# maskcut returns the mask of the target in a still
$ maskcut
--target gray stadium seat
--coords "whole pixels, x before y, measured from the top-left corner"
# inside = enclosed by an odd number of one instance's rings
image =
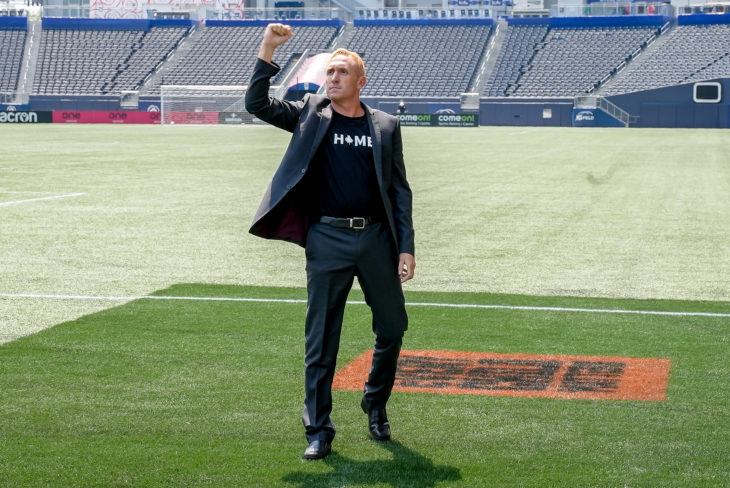
[[[15,27],[9,28],[0,28],[0,92],[14,92],[18,86],[19,77],[24,48],[26,40],[26,30]]]
[[[488,41],[491,30],[490,24],[476,24],[470,25],[371,25],[355,26],[348,48],[357,52],[362,56],[368,71],[368,82],[362,92],[363,96],[457,96],[468,90]]]
[[[164,76],[155,83],[145,86],[145,94],[158,95],[162,84],[171,85],[243,85],[247,83],[252,73],[258,49],[265,27],[260,25],[246,26],[239,25],[228,26],[212,26],[202,27],[202,31],[188,49],[180,50],[165,65]],[[327,50],[338,31],[336,26],[296,26],[296,35],[277,50],[276,59],[283,67],[280,77],[286,72],[289,64],[307,49],[317,52]],[[279,78],[275,78],[272,83],[276,84]]]
[[[61,29],[44,29],[41,35],[39,57],[35,75],[33,93],[52,95],[118,95],[123,90],[132,90],[138,87],[147,76],[177,44],[187,32],[187,28],[179,27],[153,28],[148,32],[141,30]]]
[[[486,96],[541,97],[570,97],[589,92],[603,78],[610,73],[656,32],[656,27],[647,26],[575,27],[549,27],[545,25],[510,25],[501,53],[484,92]]]
[[[612,95],[722,77],[730,77],[730,24],[705,24],[701,25],[677,25],[664,35],[665,39],[654,49],[630,63],[616,80],[608,83],[603,91],[603,95]]]

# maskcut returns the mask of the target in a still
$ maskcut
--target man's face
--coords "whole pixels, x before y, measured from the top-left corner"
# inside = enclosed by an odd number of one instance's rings
[[[333,101],[339,103],[344,103],[359,99],[359,91],[365,84],[366,80],[365,76],[360,76],[358,72],[356,63],[352,58],[342,55],[335,56],[328,64],[326,71],[326,89],[328,97]]]

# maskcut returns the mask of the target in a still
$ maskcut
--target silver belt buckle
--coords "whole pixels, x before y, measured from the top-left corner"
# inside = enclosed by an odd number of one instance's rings
[[[349,218],[349,220],[350,228],[355,229],[361,230],[362,228],[363,230],[366,225],[366,220],[365,218],[361,218],[355,217],[357,218]]]

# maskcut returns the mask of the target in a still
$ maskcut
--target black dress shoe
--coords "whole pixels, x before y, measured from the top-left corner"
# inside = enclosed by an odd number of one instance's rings
[[[369,430],[373,439],[380,441],[388,441],[391,437],[391,431],[386,412],[385,407],[379,407],[370,409],[364,399],[361,402],[361,407],[366,414],[368,414],[369,422]]]
[[[327,441],[323,440],[315,440],[309,444],[305,451],[303,455],[303,459],[308,460],[312,460],[321,459],[327,456],[331,451],[331,443]]]

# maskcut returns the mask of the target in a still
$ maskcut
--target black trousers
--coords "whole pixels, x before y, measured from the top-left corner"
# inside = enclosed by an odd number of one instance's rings
[[[356,276],[372,313],[372,326],[375,336],[373,358],[368,378],[364,386],[364,400],[370,406],[385,406],[393,386],[403,336],[408,324],[404,297],[397,269],[398,255],[387,224],[377,223],[361,229],[347,229],[335,228],[323,223],[315,223],[309,230],[305,252],[306,258],[308,301],[305,325],[305,404],[302,418],[308,441],[321,440],[331,441],[335,435],[335,427],[330,417],[332,406],[331,386],[335,372],[346,300]]]

